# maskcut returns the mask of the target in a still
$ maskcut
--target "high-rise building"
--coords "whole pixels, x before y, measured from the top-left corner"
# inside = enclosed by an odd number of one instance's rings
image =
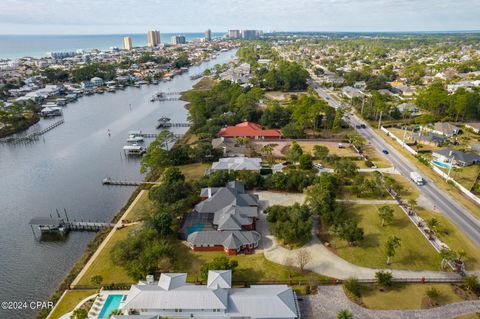
[[[123,38],[123,45],[125,50],[131,50],[132,48],[132,41],[131,37],[128,36]]]
[[[228,33],[228,38],[232,39],[236,39],[240,38],[240,30],[229,30]]]
[[[147,43],[149,47],[154,47],[159,45],[160,43],[160,31],[156,30],[151,30],[153,31],[148,31],[147,36]]]
[[[172,36],[171,39],[171,43],[172,45],[185,44],[186,42],[186,40],[185,36],[181,35],[175,35],[177,36]]]
[[[251,40],[256,38],[257,36],[257,31],[255,30],[242,30],[242,38],[244,39]]]
[[[211,30],[209,29],[205,31],[205,41],[211,41],[212,37]]]

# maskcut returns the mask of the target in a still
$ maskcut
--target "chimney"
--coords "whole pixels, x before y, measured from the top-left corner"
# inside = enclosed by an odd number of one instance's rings
[[[153,284],[154,280],[154,276],[152,275],[148,275],[147,274],[146,279],[147,284]]]

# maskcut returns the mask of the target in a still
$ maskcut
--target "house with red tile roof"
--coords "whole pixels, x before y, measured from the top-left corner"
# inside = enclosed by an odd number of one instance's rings
[[[221,137],[228,138],[245,137],[253,139],[281,139],[281,131],[274,129],[264,129],[258,124],[251,122],[246,121],[233,126],[228,126],[221,129],[218,135]]]

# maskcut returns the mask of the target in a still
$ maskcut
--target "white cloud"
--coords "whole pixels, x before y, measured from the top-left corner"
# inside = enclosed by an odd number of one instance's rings
[[[480,29],[480,1],[454,0],[291,0],[110,0],[98,1],[92,0],[0,0],[0,33],[13,33],[43,30],[47,32],[81,32],[82,26],[90,30],[92,25],[96,26],[97,33],[118,31],[123,32],[133,31],[150,26],[166,31],[197,31],[209,27],[215,30],[225,30],[229,28],[259,28],[267,30],[360,31],[377,31],[475,29]]]

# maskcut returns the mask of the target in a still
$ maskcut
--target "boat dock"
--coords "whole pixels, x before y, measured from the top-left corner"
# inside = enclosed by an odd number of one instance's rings
[[[25,136],[19,137],[13,137],[2,139],[1,138],[0,142],[16,144],[24,142],[25,143],[33,142],[38,140],[40,136],[44,135],[44,134],[53,129],[64,123],[64,119],[62,119],[58,121],[37,132],[33,132]]]
[[[67,233],[70,231],[98,231],[102,229],[114,227],[116,225],[112,223],[95,222],[89,221],[73,221],[65,220],[61,218],[49,218],[37,217],[31,219],[29,223],[33,230],[33,226],[37,226],[42,233],[50,232]]]
[[[170,97],[173,96],[177,96],[181,94],[181,92],[159,92],[155,94],[154,94],[151,99],[150,101],[152,102],[159,101],[175,101],[180,99],[177,97]]]
[[[156,129],[163,128],[180,127],[191,127],[192,125],[191,123],[181,122],[158,122]]]
[[[103,185],[119,186],[131,186],[150,185],[158,185],[162,183],[158,182],[150,182],[138,181],[118,180],[114,180],[109,177],[106,178],[102,180],[102,182]]]

